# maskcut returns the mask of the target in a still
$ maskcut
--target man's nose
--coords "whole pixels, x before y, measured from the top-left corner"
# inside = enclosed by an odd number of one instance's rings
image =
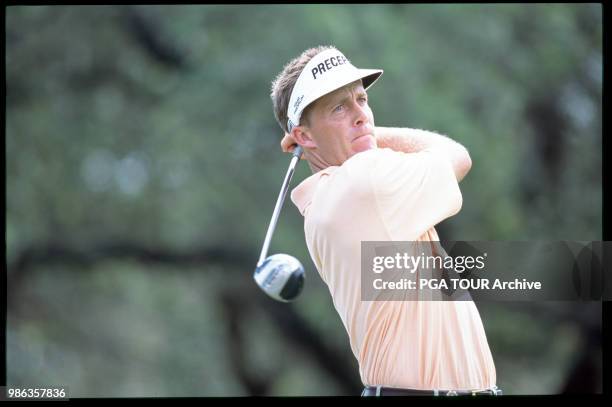
[[[356,126],[360,126],[368,122],[368,117],[367,112],[365,106],[362,106],[357,103],[355,105],[355,118],[354,125]]]

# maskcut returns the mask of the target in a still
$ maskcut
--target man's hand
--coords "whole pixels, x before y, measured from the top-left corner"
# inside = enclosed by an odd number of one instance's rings
[[[280,143],[282,151],[286,153],[290,153],[294,150],[297,145],[296,141],[295,140],[289,133],[285,133],[283,138]]]

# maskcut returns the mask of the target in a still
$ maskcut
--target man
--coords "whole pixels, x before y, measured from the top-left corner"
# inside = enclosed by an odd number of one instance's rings
[[[295,145],[301,145],[313,174],[292,191],[291,198],[305,218],[305,236],[311,257],[331,293],[334,305],[348,333],[352,350],[359,363],[361,379],[366,387],[361,395],[412,395],[497,394],[495,368],[478,311],[472,301],[365,301],[361,300],[360,247],[361,241],[439,241],[434,225],[459,212],[462,201],[458,183],[471,168],[470,156],[463,146],[443,136],[420,130],[376,127],[366,91],[382,74],[382,70],[364,70],[355,68],[341,52],[333,47],[317,47],[305,51],[286,66],[273,82],[271,95],[276,118],[286,134],[281,143],[282,151],[292,151]]]

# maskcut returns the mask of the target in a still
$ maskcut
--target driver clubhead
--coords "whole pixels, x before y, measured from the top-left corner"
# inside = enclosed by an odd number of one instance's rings
[[[276,300],[283,302],[289,302],[294,300],[301,292],[303,288],[305,276],[304,269],[301,263],[295,257],[285,254],[274,254],[266,258],[256,269],[253,277],[257,284],[267,295]]]

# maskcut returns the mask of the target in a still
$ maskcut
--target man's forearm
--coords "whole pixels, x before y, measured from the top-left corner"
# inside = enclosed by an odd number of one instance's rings
[[[424,150],[430,150],[442,152],[448,157],[455,172],[457,180],[460,182],[471,168],[471,159],[467,150],[464,146],[449,138],[436,133],[418,129],[402,128],[376,127],[375,131],[378,148],[389,148],[395,151],[399,151],[407,153],[415,153]]]

